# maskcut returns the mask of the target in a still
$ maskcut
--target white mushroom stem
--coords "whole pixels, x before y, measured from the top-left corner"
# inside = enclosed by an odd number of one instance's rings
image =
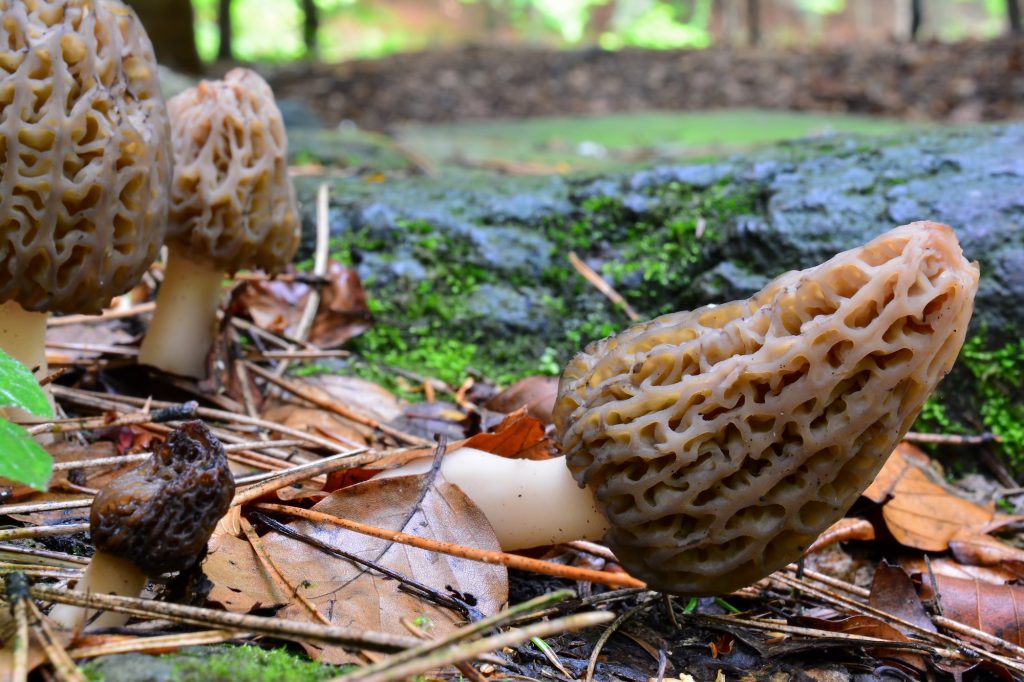
[[[130,561],[97,550],[85,570],[83,577],[78,583],[75,589],[80,592],[131,597],[138,597],[147,583],[147,576]],[[79,632],[96,611],[82,607],[66,604],[56,604],[47,616],[61,627]],[[100,614],[88,627],[92,628],[122,627],[130,619],[127,614],[106,611]]]
[[[610,524],[598,508],[592,493],[588,488],[581,488],[572,476],[562,457],[545,460],[510,459],[471,448],[462,448],[445,455],[441,465],[441,473],[445,479],[459,487],[487,517],[503,550],[514,550],[579,540],[601,540]],[[381,478],[425,473],[431,465],[430,459],[421,459],[397,469],[386,471],[375,478]]]
[[[47,322],[47,313],[27,311],[14,301],[0,302],[0,347],[9,355],[31,369],[38,367],[37,376],[46,375],[47,365],[45,350],[45,334]]]
[[[161,287],[158,293],[156,310],[140,351],[139,362],[174,374],[196,378],[206,377],[206,359],[213,342],[224,272],[211,264],[193,260],[172,250],[169,254]]]

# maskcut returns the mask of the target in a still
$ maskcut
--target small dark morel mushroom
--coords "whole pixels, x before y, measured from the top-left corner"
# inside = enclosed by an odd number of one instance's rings
[[[554,416],[566,462],[579,491],[565,469],[550,462],[496,462],[484,453],[460,450],[445,458],[441,471],[484,509],[505,549],[584,538],[605,540],[630,572],[658,590],[683,595],[723,594],[753,583],[800,557],[812,540],[849,510],[916,418],[926,398],[951,368],[964,340],[979,280],[979,269],[964,258],[953,232],[948,226],[924,222],[902,226],[811,269],[785,273],[747,300],[663,316],[590,345],[570,362],[562,375]],[[526,472],[547,479],[543,487],[518,478]],[[522,532],[537,526],[543,533]]]
[[[236,488],[222,445],[200,421],[191,421],[184,424],[169,435],[166,441],[155,448],[151,459],[112,481],[97,494],[91,509],[90,532],[96,551],[76,589],[85,592],[137,596],[145,586],[148,577],[193,568],[205,555],[206,545],[217,523],[229,509]],[[88,616],[85,609],[58,604],[49,616],[65,627],[78,628]],[[110,612],[102,615],[92,624],[96,627],[110,627],[122,624],[127,620],[120,614]]]

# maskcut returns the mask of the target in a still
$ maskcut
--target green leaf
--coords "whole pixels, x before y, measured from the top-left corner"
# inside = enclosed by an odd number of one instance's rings
[[[0,418],[0,477],[23,483],[40,490],[46,489],[52,471],[52,458],[23,428]]]
[[[53,414],[51,405],[45,393],[29,370],[23,365],[0,349],[0,407],[14,407],[19,408],[39,417],[51,418]]]

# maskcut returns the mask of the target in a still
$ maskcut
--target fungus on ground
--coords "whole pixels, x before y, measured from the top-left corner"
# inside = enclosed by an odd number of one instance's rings
[[[113,297],[133,287],[158,254],[165,230],[171,172],[170,140],[167,113],[159,88],[154,54],[149,40],[133,11],[118,0],[69,0],[62,2],[0,0],[0,197],[0,347],[27,366],[45,368],[44,336],[47,312],[98,313]]]
[[[96,550],[76,588],[83,592],[138,597],[148,578],[193,568],[203,559],[208,541],[218,521],[228,511],[236,487],[222,446],[201,421],[190,421],[170,433],[165,442],[155,447],[151,459],[115,479],[98,492],[91,508],[90,535]],[[85,608],[57,604],[50,612],[49,617],[66,628],[78,629],[90,615]],[[107,611],[93,622],[92,627],[116,627],[128,619],[121,614]]]
[[[571,361],[562,374],[553,416],[569,472],[560,460],[512,462],[476,451],[458,450],[445,457],[441,472],[482,507],[506,550],[577,539],[604,539],[631,573],[655,589],[682,595],[722,594],[757,581],[798,558],[815,537],[844,514],[870,482],[918,414],[926,398],[952,366],[964,339],[978,283],[978,267],[965,260],[951,228],[923,221],[903,226],[815,267],[782,275],[748,300],[666,315],[591,344]],[[526,472],[548,479],[543,487],[517,477]],[[535,536],[525,525],[543,530]]]
[[[204,81],[168,101],[172,130],[174,169],[168,239],[169,256],[152,323],[141,348],[139,362],[173,373],[198,378],[206,375],[206,357],[213,341],[223,276],[242,268],[259,268],[273,273],[289,263],[297,248],[299,235],[298,213],[286,163],[286,140],[283,120],[270,88],[257,73],[237,67],[219,81]]]

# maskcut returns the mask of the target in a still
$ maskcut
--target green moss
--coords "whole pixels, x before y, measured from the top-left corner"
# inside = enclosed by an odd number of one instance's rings
[[[184,650],[179,653],[153,658],[154,674],[160,669],[160,679],[168,679],[174,682],[315,682],[337,676],[346,671],[348,667],[329,666],[314,662],[281,649],[269,650],[254,646],[197,647]],[[99,682],[105,679],[101,666],[91,662],[82,667],[87,679]],[[134,669],[142,667],[138,672],[144,677],[146,657],[137,657],[132,663]]]

